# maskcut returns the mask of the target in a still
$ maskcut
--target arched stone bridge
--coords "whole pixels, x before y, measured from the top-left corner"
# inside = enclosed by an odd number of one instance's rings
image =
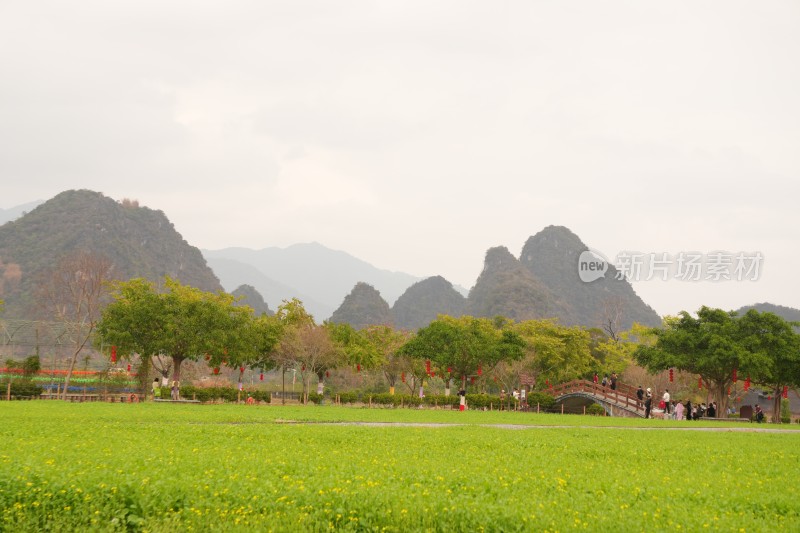
[[[575,412],[594,403],[602,406],[609,416],[626,417],[644,417],[644,405],[637,400],[636,389],[628,385],[618,383],[615,391],[608,386],[604,387],[587,380],[575,380],[551,388],[547,392],[555,397],[556,405],[564,406],[564,411]]]

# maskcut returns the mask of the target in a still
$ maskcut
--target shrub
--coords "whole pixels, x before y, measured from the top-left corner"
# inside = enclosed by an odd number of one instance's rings
[[[29,379],[15,379],[11,381],[11,396],[18,398],[28,398],[40,396],[43,392],[43,388],[33,382]],[[5,397],[8,385],[8,381],[3,381],[1,394]]]
[[[780,411],[780,415],[781,423],[788,424],[791,422],[791,413],[789,401],[787,398],[781,399]]]
[[[586,410],[586,414],[596,416],[606,416],[606,411],[601,405],[593,403]]]

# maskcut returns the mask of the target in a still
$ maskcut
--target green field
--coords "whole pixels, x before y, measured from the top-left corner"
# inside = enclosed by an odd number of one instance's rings
[[[170,531],[314,531],[332,529],[375,531],[650,531],[659,530],[800,531],[800,432],[674,431],[668,427],[700,427],[693,423],[514,413],[220,405],[118,404],[73,404],[41,402],[0,402],[0,527],[3,531],[94,530]],[[358,421],[377,422],[459,424],[438,426],[345,424]],[[556,426],[513,429],[522,424]]]

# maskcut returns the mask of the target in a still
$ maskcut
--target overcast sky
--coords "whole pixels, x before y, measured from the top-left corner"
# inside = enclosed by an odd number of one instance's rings
[[[633,284],[640,296],[662,314],[708,305],[731,308],[762,301],[800,307],[798,226],[800,221],[800,2],[643,2],[292,1],[288,2],[7,1],[0,2],[0,207],[6,208],[83,187],[164,211],[187,241],[205,250],[236,246],[259,248],[314,241],[346,251],[377,266],[423,276],[438,274],[466,287],[474,285],[487,247],[505,245],[518,256],[526,239],[550,224],[567,226],[587,244],[613,258],[621,250],[677,254],[682,251],[760,251],[764,257],[759,281],[725,282],[644,281]]]

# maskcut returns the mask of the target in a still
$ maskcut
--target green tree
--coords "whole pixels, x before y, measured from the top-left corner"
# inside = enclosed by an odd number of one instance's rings
[[[726,412],[728,405],[727,389],[732,383],[734,369],[750,371],[765,367],[771,363],[764,352],[749,351],[741,344],[741,334],[735,313],[703,306],[697,313],[696,319],[684,310],[678,317],[666,318],[664,327],[648,330],[657,339],[653,345],[640,344],[633,353],[636,361],[651,372],[661,371],[673,368],[698,374],[708,386],[717,404],[720,413]]]
[[[217,365],[223,362],[232,366],[254,359],[257,344],[254,340],[253,318],[251,308],[234,306],[235,297],[225,293],[211,293],[187,286],[166,277],[163,292],[158,292],[152,283],[140,278],[114,284],[112,293],[113,301],[105,309],[97,329],[101,339],[106,345],[116,345],[121,353],[138,353],[143,359],[162,354],[172,358],[173,380],[180,381],[181,364],[185,360],[197,361],[208,354],[212,365]]]
[[[380,366],[390,388],[390,394],[394,394],[396,384],[400,380],[405,367],[403,357],[398,353],[401,347],[411,338],[412,333],[402,330],[398,330],[386,325],[377,325],[368,327],[360,331],[370,344],[377,355],[376,361]]]
[[[784,387],[794,388],[800,386],[800,336],[796,333],[791,324],[781,317],[769,312],[761,312],[751,309],[737,320],[739,340],[746,350],[763,362],[756,366],[751,365],[749,369],[745,369],[754,380],[769,389],[773,398],[773,420],[778,421],[780,417],[781,398]]]
[[[590,349],[590,337],[588,332],[578,327],[569,327],[558,324],[555,320],[527,320],[513,325],[513,329],[524,341],[524,358],[521,363],[513,365],[520,371],[532,375],[538,384],[544,379],[554,383],[558,383],[576,379],[586,374],[591,367],[593,360]]]
[[[400,348],[399,352],[420,360],[430,360],[438,369],[448,369],[453,376],[461,379],[462,388],[466,388],[467,378],[491,371],[500,362],[520,359],[523,355],[524,342],[517,333],[508,329],[498,328],[493,320],[485,318],[440,316],[437,320],[417,332],[416,336]]]

